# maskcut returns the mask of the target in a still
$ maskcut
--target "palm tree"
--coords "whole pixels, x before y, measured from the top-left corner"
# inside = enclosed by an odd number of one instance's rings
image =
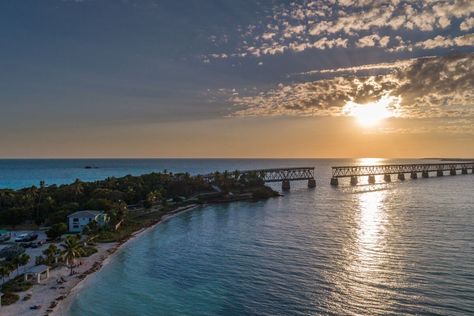
[[[74,263],[75,259],[83,254],[84,250],[80,243],[79,242],[79,237],[77,236],[68,236],[65,241],[64,244],[60,245],[65,249],[62,253],[63,256],[66,261],[66,264],[69,266],[70,270],[70,275],[74,274],[73,273]]]

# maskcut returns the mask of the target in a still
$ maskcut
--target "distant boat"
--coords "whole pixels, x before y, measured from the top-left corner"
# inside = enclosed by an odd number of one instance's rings
[[[88,165],[83,168],[88,169],[97,169],[100,167],[94,166],[92,166]]]

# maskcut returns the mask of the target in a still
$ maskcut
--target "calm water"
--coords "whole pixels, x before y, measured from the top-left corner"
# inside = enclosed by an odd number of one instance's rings
[[[210,169],[228,169],[269,166],[302,165],[316,165],[318,188],[308,190],[305,183],[292,183],[292,190],[284,196],[263,202],[208,206],[175,217],[134,241],[125,248],[79,292],[67,315],[321,315],[375,315],[398,314],[437,315],[465,315],[474,313],[474,175],[411,180],[386,184],[332,187],[328,186],[331,165],[361,162],[340,160],[254,161],[167,161],[144,161],[142,167],[136,168],[133,161],[99,161],[104,167],[90,171],[80,169],[56,171],[62,182],[76,178],[76,170],[84,180],[89,171],[103,175],[114,170],[118,174],[139,172],[143,170],[180,168],[193,172]],[[31,178],[21,181],[37,181]]]

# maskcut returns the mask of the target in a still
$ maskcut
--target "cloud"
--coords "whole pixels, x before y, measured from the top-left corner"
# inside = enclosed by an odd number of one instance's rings
[[[416,43],[415,38],[424,38],[423,33],[431,35],[438,30],[445,30],[468,31],[473,28],[474,20],[474,1],[469,0],[341,0],[314,1],[293,2],[289,5],[276,4],[268,10],[268,14],[255,23],[244,28],[239,27],[240,40],[226,53],[233,57],[260,57],[266,55],[278,55],[290,50],[294,52],[300,52],[310,49],[329,49],[337,47],[350,48],[378,47],[390,52],[418,49],[423,49],[424,45],[410,45],[409,41],[404,39],[396,41],[389,37],[393,31],[397,31]],[[454,40],[436,47],[467,46]],[[453,39],[462,36],[452,32]],[[425,46],[427,47],[433,44],[428,42]]]
[[[429,39],[415,44],[414,47],[426,49],[432,49],[441,47],[445,48],[447,47],[451,47],[474,46],[474,34],[468,34],[460,36],[454,38],[446,37],[439,35],[432,39]]]
[[[377,46],[382,47],[386,47],[390,40],[390,36],[386,36],[380,37],[380,36],[376,34],[372,34],[364,37],[359,38],[356,44],[357,47],[372,47]]]
[[[468,31],[473,28],[474,28],[474,17],[471,17],[463,21],[460,25],[460,30],[464,31]]]
[[[392,62],[371,64],[349,67],[330,69],[315,70],[299,73],[299,75],[311,75],[315,74],[338,73],[357,73],[362,71],[381,70],[392,70],[398,68],[404,68],[411,65],[419,59],[417,57],[412,59],[404,60],[399,60]],[[423,57],[426,58],[434,58],[431,56],[429,57]]]
[[[377,101],[384,97],[394,97],[400,99],[400,106],[399,113],[401,117],[410,118],[474,118],[474,54],[465,54],[440,57],[432,57],[396,62],[391,69],[387,64],[378,64],[382,68],[389,70],[384,74],[369,76],[338,76],[333,78],[285,85],[280,83],[276,88],[248,95],[238,94],[232,96],[228,99],[237,108],[231,115],[238,116],[278,116],[282,115],[301,116],[344,116],[342,109],[349,101],[361,104]],[[353,69],[367,69],[376,68],[376,65],[368,65]],[[334,73],[346,71],[351,68],[334,69]]]

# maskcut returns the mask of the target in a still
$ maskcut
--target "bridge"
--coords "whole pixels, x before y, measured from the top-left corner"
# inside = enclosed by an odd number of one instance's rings
[[[450,175],[456,175],[460,170],[462,174],[468,174],[470,169],[472,174],[474,171],[474,162],[464,162],[462,163],[446,163],[424,164],[396,164],[382,165],[360,166],[342,166],[332,167],[332,172],[331,185],[337,186],[339,183],[338,179],[346,177],[350,178],[351,185],[356,185],[358,182],[358,177],[367,176],[369,184],[375,184],[375,175],[384,175],[384,182],[391,182],[391,174],[398,174],[398,179],[402,181],[405,180],[405,174],[410,174],[411,179],[418,179],[418,173],[421,173],[422,178],[428,178],[431,172],[435,173],[439,177],[444,176],[445,172],[449,172]]]
[[[288,168],[274,168],[262,169],[248,170],[238,171],[239,177],[243,175],[250,174],[256,174],[266,182],[282,182],[282,190],[286,191],[290,189],[290,181],[308,180],[308,187],[312,188],[316,187],[316,182],[314,176],[314,167],[292,167]],[[212,181],[214,174],[209,174],[202,177],[208,181]],[[235,174],[233,172],[229,172],[229,177],[235,177]]]

